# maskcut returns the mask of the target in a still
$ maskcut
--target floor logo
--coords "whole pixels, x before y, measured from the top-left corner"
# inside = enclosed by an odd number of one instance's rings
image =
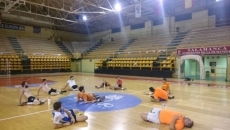
[[[85,103],[81,101],[82,102],[77,102],[76,97],[76,95],[65,97],[59,100],[59,101],[63,102],[62,103],[63,108],[72,109],[78,109],[82,111],[95,112],[105,111],[109,111],[125,109],[137,106],[138,105],[141,103],[141,99],[135,96],[127,94],[115,93],[95,93],[96,95],[100,95],[105,96],[105,100],[104,102],[96,103]]]

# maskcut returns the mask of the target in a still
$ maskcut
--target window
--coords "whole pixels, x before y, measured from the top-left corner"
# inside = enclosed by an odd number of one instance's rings
[[[163,19],[156,19],[158,20],[153,20],[153,26],[162,25],[163,23]]]
[[[131,25],[131,30],[140,29],[141,28],[145,28],[145,23],[141,23],[139,24]]]
[[[121,32],[121,28],[114,28],[113,30],[112,28],[112,33],[114,33]]]
[[[188,14],[186,14],[175,16],[175,22],[183,21],[192,19],[192,14],[190,13]]]

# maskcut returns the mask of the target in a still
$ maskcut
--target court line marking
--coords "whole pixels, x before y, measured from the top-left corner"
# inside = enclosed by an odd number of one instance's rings
[[[47,109],[49,110],[45,110],[32,113],[20,115],[18,116],[14,116],[6,118],[0,119],[0,121],[2,121],[16,118],[21,117],[32,115],[41,113],[53,110],[51,109]]]
[[[41,113],[53,110],[51,109],[47,109],[49,110],[45,110],[31,113],[27,114],[20,115],[18,116],[14,116],[6,118],[0,119],[0,121],[2,121],[16,118],[21,117],[32,115]],[[88,78],[85,79],[81,81],[78,82],[84,82],[88,80]],[[3,96],[5,95],[0,94]]]
[[[53,110],[51,109],[47,109],[49,110],[45,110],[31,113],[27,114],[20,115],[18,116],[14,116],[6,118],[0,119],[0,121],[4,121],[7,120],[21,117],[28,116],[41,113]],[[143,91],[147,91],[145,90],[140,90],[142,91],[138,91],[129,93],[127,94],[133,94],[138,93]]]

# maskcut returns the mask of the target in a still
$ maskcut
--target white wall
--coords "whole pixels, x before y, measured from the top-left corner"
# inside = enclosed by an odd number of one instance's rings
[[[84,59],[82,60],[81,61],[81,72],[92,73],[94,73],[94,64],[97,59],[89,60],[91,59]]]
[[[216,16],[214,15],[210,16],[208,18],[208,26],[211,27],[215,27],[216,25]]]
[[[192,15],[192,21],[191,25],[192,23],[192,28],[195,29],[197,28],[208,27],[208,19],[209,21],[208,16],[208,10],[202,10],[204,11],[193,12]]]
[[[174,24],[174,17],[167,17],[163,18],[163,23],[164,24],[151,27],[153,28],[153,34],[159,34],[168,33],[171,29],[170,30],[171,26],[175,25]],[[173,22],[172,20],[173,18]]]
[[[217,58],[217,55],[208,55],[210,56],[205,56],[204,63],[205,67],[205,71],[207,71],[211,72],[210,66],[210,62],[216,62],[216,76],[226,76],[227,66],[227,57],[222,55],[219,56],[219,58]],[[210,58],[207,58],[208,57]]]

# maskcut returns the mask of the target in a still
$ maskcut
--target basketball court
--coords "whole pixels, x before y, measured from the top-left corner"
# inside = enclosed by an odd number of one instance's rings
[[[164,107],[159,103],[150,102],[149,96],[142,94],[151,86],[156,87],[160,87],[162,83],[160,78],[141,77],[129,76],[121,76],[123,83],[127,90],[119,90],[115,91],[107,88],[96,89],[94,85],[100,85],[103,79],[104,79],[113,85],[116,83],[116,75],[89,74],[87,73],[58,73],[54,74],[43,74],[25,75],[5,76],[1,76],[1,80],[0,95],[1,99],[0,116],[0,123],[1,129],[9,130],[18,129],[28,129],[32,130],[53,129],[52,116],[51,112],[53,103],[59,100],[63,102],[63,107],[72,108],[77,108],[82,104],[77,104],[75,98],[77,91],[69,92],[56,96],[49,96],[43,92],[40,93],[39,98],[51,99],[51,105],[46,104],[39,106],[17,106],[18,102],[19,89],[18,84],[24,80],[28,81],[31,91],[35,96],[42,78],[47,78],[49,86],[60,90],[64,86],[71,75],[73,75],[78,85],[84,85],[87,92],[97,93],[106,95],[110,100],[107,102],[96,104],[87,104],[89,105],[81,108],[89,118],[86,122],[82,122],[60,129],[73,130],[120,130],[135,129],[142,130],[140,129],[163,130],[168,130],[168,125],[159,125],[143,121],[140,117],[140,113],[149,111],[155,107],[174,110],[180,112],[194,120],[195,123],[192,129],[197,130],[228,130],[230,126],[229,122],[230,120],[229,103],[230,85],[222,82],[210,82],[194,80],[189,87],[185,81],[176,79],[168,79],[171,85],[171,90],[176,99],[169,100]],[[207,84],[211,84],[210,88]],[[119,100],[125,100],[120,102]]]
[[[195,130],[230,130],[230,0],[0,0],[0,130],[51,130],[55,128],[66,130],[170,130],[174,127]],[[85,114],[89,118],[85,121],[70,125],[70,114],[60,110],[60,103],[55,107],[54,102],[61,102],[63,109],[77,109],[81,111],[75,115]],[[84,86],[83,92],[96,94],[93,95],[82,93],[77,96],[80,86]],[[163,111],[153,111],[153,108],[159,108]],[[65,92],[63,90],[66,85],[65,89],[74,90]],[[163,124],[154,124],[154,120]],[[152,88],[159,88],[158,93]],[[103,87],[103,83],[111,87]],[[78,97],[85,101],[77,101]],[[152,102],[151,97],[158,101]],[[27,85],[24,80],[30,85],[27,90]],[[23,94],[27,99],[21,98]],[[103,96],[97,98],[95,95]],[[77,120],[81,122],[80,116]],[[45,99],[45,104],[41,99]],[[141,114],[147,112],[151,114]],[[143,121],[147,120],[152,122]]]

